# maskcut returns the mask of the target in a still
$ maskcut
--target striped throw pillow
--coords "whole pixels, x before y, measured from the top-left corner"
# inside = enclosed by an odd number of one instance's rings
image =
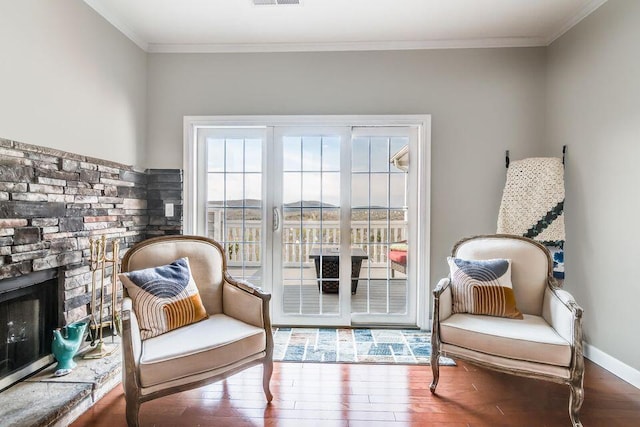
[[[119,276],[133,302],[133,308],[138,320],[142,340],[148,339],[207,318],[208,316],[202,302],[196,285],[191,274],[187,258],[181,258],[170,264],[121,274]]]
[[[517,308],[511,281],[511,261],[507,259],[471,260],[449,257],[450,274],[453,300],[453,312],[486,315],[518,319],[523,319],[523,315]]]

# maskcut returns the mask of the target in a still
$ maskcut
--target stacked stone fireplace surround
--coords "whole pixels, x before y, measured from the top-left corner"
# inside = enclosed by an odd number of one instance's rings
[[[105,237],[109,243],[117,239],[120,244],[119,259],[135,243],[151,237],[182,233],[182,171],[178,169],[150,169],[138,171],[127,165],[0,138],[0,282],[44,271],[56,272],[58,287],[58,325],[63,326],[79,320],[86,320],[90,314],[92,275],[90,267],[90,241]],[[91,406],[120,381],[120,356],[118,352],[92,365],[92,361],[79,362],[78,367],[67,377],[53,378],[54,365],[2,392],[6,404],[0,410],[0,418],[9,425],[50,426],[67,425]],[[174,217],[165,217],[165,203],[174,203]],[[110,295],[106,294],[105,321],[111,318]],[[107,290],[111,271],[107,270]]]
[[[149,237],[182,233],[182,171],[177,169],[150,169],[140,172],[127,165],[8,140],[0,138],[0,280],[17,277],[44,270],[57,269],[60,300],[60,326],[85,318],[90,314],[91,287],[90,254],[90,240],[105,236],[108,242],[120,240],[120,258],[130,246]],[[164,216],[164,203],[175,204],[174,216],[170,218]],[[106,307],[106,317],[110,317],[110,307]]]

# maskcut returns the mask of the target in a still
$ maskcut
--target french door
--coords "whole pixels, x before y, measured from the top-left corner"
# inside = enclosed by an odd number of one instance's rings
[[[419,286],[420,278],[428,277],[428,251],[419,236],[428,239],[428,222],[418,221],[418,213],[425,200],[418,182],[420,159],[426,157],[419,141],[419,126],[326,126],[267,123],[263,126],[209,126],[193,127],[192,144],[184,153],[193,160],[193,170],[185,168],[185,231],[211,236],[224,245],[231,275],[259,285],[272,293],[272,321],[278,325],[305,325],[338,326],[361,325],[419,325],[418,311],[426,308],[428,286]]]
[[[276,221],[273,229],[274,279],[273,295],[274,318],[277,323],[316,325],[350,325],[350,279],[351,273],[349,227],[349,176],[344,171],[349,170],[350,158],[349,146],[350,138],[350,129],[346,127],[276,127],[274,131],[274,173],[273,210]]]

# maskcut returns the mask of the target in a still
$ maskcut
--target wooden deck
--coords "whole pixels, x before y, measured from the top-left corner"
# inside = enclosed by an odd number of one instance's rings
[[[384,314],[402,314],[406,312],[407,306],[407,284],[406,275],[398,272],[392,279],[390,272],[387,276],[387,269],[378,267],[372,268],[362,265],[355,295],[351,295],[351,313]],[[314,266],[310,265],[303,268],[284,268],[284,279],[283,306],[286,314],[334,314],[338,312],[339,305],[339,295],[335,293],[320,292]],[[249,276],[248,280],[260,285],[260,279],[252,280]],[[232,275],[237,274],[238,270],[228,269]]]
[[[407,306],[406,302],[407,298],[406,280],[374,280],[360,279],[358,285],[356,294],[351,296],[351,313],[390,314],[404,314]],[[339,294],[320,292],[315,279],[309,283],[284,285],[284,307],[285,313],[290,314],[296,313],[303,314],[338,313]]]

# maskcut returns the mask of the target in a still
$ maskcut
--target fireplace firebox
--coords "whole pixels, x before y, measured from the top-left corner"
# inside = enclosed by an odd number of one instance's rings
[[[0,281],[0,391],[32,373],[53,362],[53,358],[51,354],[52,332],[58,323],[59,304],[57,270],[46,270]]]

